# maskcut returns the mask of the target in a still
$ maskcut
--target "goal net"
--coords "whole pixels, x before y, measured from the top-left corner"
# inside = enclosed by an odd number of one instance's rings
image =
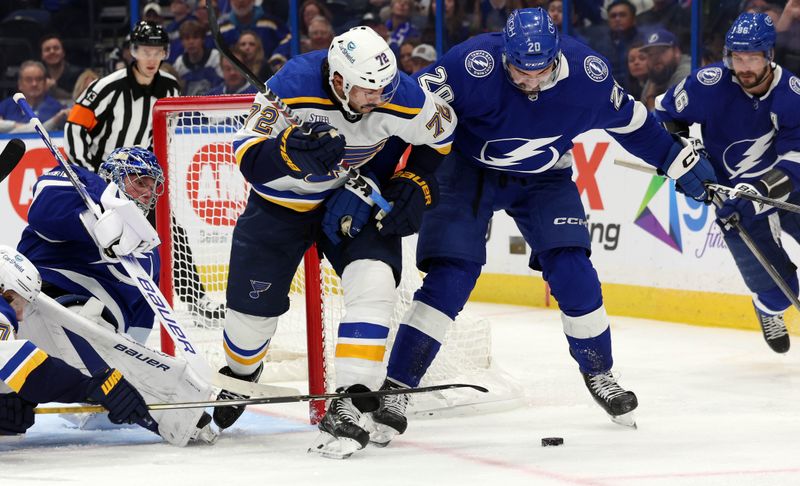
[[[165,194],[158,200],[157,225],[161,241],[162,267],[159,286],[192,338],[214,369],[225,365],[222,341],[224,314],[213,310],[224,307],[228,265],[233,227],[246,204],[249,187],[237,168],[231,147],[231,140],[244,121],[253,100],[253,95],[167,98],[159,100],[154,107],[154,150],[165,172]],[[334,343],[337,325],[344,312],[340,281],[327,262],[319,259],[313,247],[298,269],[292,285],[290,310],[280,318],[276,334],[271,342],[261,382],[308,381],[310,394],[334,391]],[[487,386],[489,394],[460,389],[412,396],[411,413],[425,414],[474,412],[508,408],[519,405],[522,395],[521,388],[492,362],[490,322],[463,312],[448,332],[443,345],[422,384],[465,382]],[[403,274],[387,347],[386,360],[399,321],[411,303],[414,291],[421,285],[421,276],[414,265],[415,236],[403,241]],[[324,409],[324,403],[311,403],[311,421],[319,420]],[[174,352],[169,336],[162,331],[162,350]]]

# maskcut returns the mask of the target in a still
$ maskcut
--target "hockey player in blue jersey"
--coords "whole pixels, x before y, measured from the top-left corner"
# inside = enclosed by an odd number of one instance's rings
[[[92,402],[102,404],[109,412],[109,419],[114,423],[134,423],[144,421],[152,421],[143,398],[131,384],[115,368],[105,368],[89,376],[56,357],[50,356],[31,342],[23,339],[15,339],[19,324],[23,317],[25,308],[29,301],[35,301],[40,291],[41,279],[37,270],[29,261],[12,248],[0,246],[0,330],[0,435],[22,434],[35,423],[33,409],[38,403],[53,402]]]
[[[691,73],[687,78],[668,90],[656,103],[656,116],[674,133],[688,133],[689,124],[697,123],[701,125],[703,142],[719,182],[777,199],[800,203],[800,167],[800,79],[773,62],[776,34],[772,19],[764,13],[743,13],[733,23],[726,36],[724,62],[710,65]],[[779,236],[781,228],[800,242],[800,216],[793,213],[778,213],[740,198],[726,200],[716,213],[726,242],[747,286],[753,294],[753,305],[766,342],[775,352],[786,353],[791,344],[782,314],[791,304],[728,222],[733,217],[739,221],[781,276],[797,294],[798,290],[796,267],[782,247]]]
[[[417,231],[425,209],[434,205],[438,195],[432,173],[450,149],[456,118],[447,104],[422,88],[410,77],[398,72],[396,58],[384,40],[368,27],[356,27],[335,38],[327,51],[316,51],[291,59],[266,85],[307,123],[293,127],[261,94],[256,96],[250,115],[233,144],[240,170],[252,186],[247,206],[234,228],[227,289],[227,313],[223,341],[227,364],[220,372],[250,381],[257,381],[263,366],[262,360],[277,326],[278,317],[288,310],[290,284],[305,251],[315,242],[342,280],[345,314],[339,326],[335,358],[337,388],[354,391],[379,388],[385,375],[383,359],[402,261],[400,237]],[[321,435],[311,450],[327,456],[346,457],[367,444],[370,436],[359,423],[363,413],[377,408],[377,400],[334,399],[320,424]],[[413,146],[406,169],[393,175],[397,159],[375,157],[393,135]],[[363,189],[381,194],[394,205],[378,226],[372,217],[377,211]],[[243,407],[216,408],[214,420],[222,429],[231,425],[242,413]],[[362,186],[351,181],[341,165],[359,169],[364,181]]]
[[[563,326],[571,353],[593,398],[616,421],[633,424],[630,413],[638,406],[635,394],[620,387],[612,373],[611,335],[598,277],[589,259],[590,240],[580,196],[572,179],[571,158],[565,156],[575,136],[592,129],[604,129],[629,151],[676,179],[686,193],[699,200],[708,198],[701,182],[714,179],[709,163],[700,157],[687,142],[672,137],[658,124],[641,103],[633,100],[612,79],[607,61],[586,46],[568,37],[559,35],[550,17],[540,8],[512,11],[503,32],[479,35],[453,48],[439,61],[417,74],[420,83],[449,101],[459,118],[453,150],[436,173],[441,195],[439,205],[425,214],[418,240],[417,257],[418,267],[427,273],[408,312],[401,321],[389,361],[385,388],[417,386],[437,353],[447,330],[466,302],[486,260],[485,237],[493,212],[504,209],[514,220],[532,251],[529,266],[542,272],[561,308]],[[406,395],[387,397],[372,417],[379,426],[372,439],[383,444],[406,429]]]
[[[145,342],[153,326],[154,314],[147,302],[115,256],[133,254],[157,284],[159,273],[159,255],[154,250],[160,240],[145,215],[153,209],[158,196],[163,190],[163,174],[154,155],[149,151],[135,146],[115,149],[101,165],[98,174],[76,166],[75,171],[94,201],[104,209],[100,219],[94,219],[62,169],[56,168],[41,176],[33,187],[33,198],[28,214],[28,225],[24,230],[17,248],[40,270],[44,283],[43,291],[52,297],[68,295],[79,296],[78,301],[93,297],[104,304],[105,310],[98,320],[103,320],[120,332],[126,333],[139,342]]]

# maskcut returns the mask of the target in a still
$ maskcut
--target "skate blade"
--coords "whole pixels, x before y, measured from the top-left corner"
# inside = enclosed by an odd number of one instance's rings
[[[610,416],[612,422],[617,424],[635,429],[637,429],[637,425],[635,419],[634,412],[633,411],[617,416]]]
[[[397,431],[393,428],[382,424],[374,423],[374,428],[370,432],[370,443],[377,447],[381,447],[382,448],[388,446],[397,434]]]
[[[198,429],[196,433],[191,440],[195,443],[212,445],[217,441],[219,437],[219,433],[210,427],[210,425],[207,425],[201,429]]]
[[[333,459],[345,459],[351,456],[353,453],[361,448],[360,444],[355,440],[347,438],[338,438],[326,432],[321,432],[316,440],[308,450],[308,453],[315,453],[323,457]]]

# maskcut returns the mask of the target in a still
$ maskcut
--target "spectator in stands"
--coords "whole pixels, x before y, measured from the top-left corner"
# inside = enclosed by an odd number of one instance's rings
[[[164,28],[170,37],[169,56],[166,62],[174,63],[177,58],[183,53],[183,46],[180,37],[179,29],[183,23],[189,20],[197,20],[197,18],[193,13],[196,6],[196,0],[171,0],[169,8],[174,19]],[[207,23],[203,28],[204,38],[207,28]]]
[[[645,81],[646,82],[648,75],[647,54],[641,50],[642,42],[637,40],[630,47],[628,54],[627,65],[628,73],[626,77],[627,84],[623,85],[627,92],[636,99],[640,99]]]
[[[413,10],[414,4],[413,0],[391,0],[390,9],[390,16],[386,23],[387,28],[390,33],[389,42],[390,48],[398,55],[400,47],[407,39],[415,38],[419,38],[420,32],[410,21]]]
[[[687,9],[683,8],[678,0],[654,0],[652,8],[645,12],[640,13],[637,17],[636,22],[640,29],[648,32],[660,29],[669,31],[677,37],[677,44],[682,50],[687,51],[689,46],[690,36],[691,14]]]
[[[77,99],[88,87],[92,83],[101,77],[94,71],[90,69],[85,69],[78,77],[73,88],[71,95],[71,102],[69,106],[71,106]]]
[[[197,0],[197,5],[195,10],[194,15],[196,19],[204,28],[207,32],[210,31],[209,24],[209,20],[207,11],[206,6],[206,0]],[[215,0],[212,3],[218,18],[220,14],[220,10],[218,6],[218,2]]]
[[[654,101],[657,96],[664,93],[667,89],[683,80],[691,71],[691,62],[689,57],[683,55],[675,37],[671,32],[664,30],[657,30],[648,35],[641,49],[647,54],[648,78],[644,85],[640,100],[645,104],[649,111],[654,110]]]
[[[276,18],[265,14],[262,8],[255,6],[255,0],[231,0],[231,14],[220,20],[220,32],[228,45],[234,45],[245,31],[254,31],[259,38],[266,58],[270,56],[275,49],[288,34],[286,27],[283,22]]]
[[[467,17],[464,10],[464,0],[445,0],[445,32],[443,48],[445,52],[455,45],[460,43],[467,39],[470,35],[470,22]],[[421,36],[422,42],[433,45],[436,43],[436,29],[435,25],[436,5],[435,0],[432,1],[428,10],[427,20]]]
[[[381,21],[379,16],[371,12],[367,12],[361,19],[359,25],[367,26],[373,29],[376,33],[388,42],[389,36],[389,32],[387,27],[385,23]]]
[[[18,73],[18,90],[25,95],[26,99],[41,122],[45,123],[48,129],[58,130],[62,127],[66,119],[66,114],[63,110],[63,106],[54,98],[47,93],[46,68],[41,62],[28,60],[22,63]],[[19,131],[33,131],[28,120],[11,97],[0,102],[0,132]]]
[[[474,17],[473,21],[474,23],[473,31],[488,32],[498,32],[502,30],[509,15],[513,9],[513,7],[508,0],[480,0],[475,2]]]
[[[333,27],[329,19],[323,16],[317,16],[309,21],[308,37],[304,36],[301,40],[300,48],[302,53],[323,49],[327,50],[332,42],[334,35]],[[273,73],[278,72],[291,57],[291,47],[288,36],[288,38],[277,47],[268,61],[268,63]]]
[[[426,44],[420,44],[413,49],[411,55],[412,72],[416,72],[437,61],[437,54],[436,50],[432,45]]]
[[[61,40],[59,36],[55,34],[50,34],[44,36],[40,41],[40,53],[42,62],[45,66],[47,71],[47,82],[48,93],[60,102],[65,105],[72,102],[71,94],[75,83],[83,69],[71,64],[66,61],[66,54]]]
[[[259,79],[265,81],[271,77],[273,73],[269,65],[266,61],[264,48],[261,42],[261,38],[253,31],[244,31],[236,44],[239,49],[241,59],[248,67]]]
[[[142,19],[155,24],[162,25],[164,20],[161,14],[161,6],[156,2],[149,2],[143,7],[142,14]]]
[[[257,89],[248,82],[226,57],[221,58],[221,65],[223,81],[208,92],[207,95],[225,95],[251,93],[257,93]],[[234,46],[231,50],[234,55],[244,63],[243,54],[238,47]]]
[[[310,23],[316,17],[321,16],[327,19],[330,25],[333,18],[332,14],[328,8],[319,0],[305,0],[300,7],[300,21],[301,41],[302,43],[302,36],[309,37]]]
[[[639,34],[636,25],[636,8],[629,0],[614,0],[607,6],[607,25],[593,25],[584,30],[584,35],[589,45],[611,62],[612,77],[623,86],[628,86],[628,52],[632,43],[638,38]]]
[[[800,0],[788,0],[780,17],[776,25],[777,36],[776,47],[776,61],[784,68],[794,73],[800,73]]]
[[[127,35],[120,46],[114,49],[107,57],[107,69],[110,73],[120,69],[125,68],[133,63],[133,58],[130,49],[130,36]]]
[[[222,72],[220,66],[220,53],[215,49],[209,49],[204,46],[205,32],[200,24],[193,20],[187,20],[181,26],[179,32],[184,53],[176,59],[174,66],[178,76],[183,81],[182,95],[190,96],[203,94],[222,82]]]
[[[411,61],[411,55],[413,50],[419,43],[419,41],[415,39],[409,39],[402,43],[399,50],[398,59],[401,70],[407,74],[413,73],[413,64]]]

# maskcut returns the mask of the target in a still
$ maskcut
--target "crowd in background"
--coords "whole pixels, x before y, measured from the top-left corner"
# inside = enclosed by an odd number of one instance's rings
[[[0,74],[4,81],[0,105],[0,132],[15,132],[31,130],[9,96],[21,90],[51,131],[62,128],[73,101],[98,77],[132,62],[127,41],[123,37],[99,56],[92,55],[92,47],[71,35],[86,27],[86,16],[101,15],[99,2],[92,0],[11,0],[0,8],[0,47],[30,44],[33,25],[40,34],[29,58],[10,64],[0,56]],[[614,78],[652,111],[655,97],[690,73],[690,0],[572,0],[569,33],[596,50],[610,61]],[[299,9],[299,42],[301,52],[327,48],[335,35],[357,25],[369,26],[388,40],[403,71],[412,73],[436,61],[436,0],[302,0]],[[210,34],[206,0],[163,0],[143,4],[139,17],[163,25],[170,37],[169,57],[163,68],[179,78],[183,95],[219,95],[257,92],[215,48]],[[291,34],[288,26],[289,0],[220,0],[214,1],[221,32],[234,54],[264,81],[291,59]],[[800,0],[705,0],[703,7],[703,65],[721,60],[725,32],[740,11],[768,13],[775,23],[778,34],[775,61],[792,72],[800,72]],[[445,0],[444,51],[476,34],[502,30],[507,16],[515,8],[543,6],[561,29],[563,22],[563,0]],[[15,34],[12,27],[22,22],[29,26],[23,34]]]

